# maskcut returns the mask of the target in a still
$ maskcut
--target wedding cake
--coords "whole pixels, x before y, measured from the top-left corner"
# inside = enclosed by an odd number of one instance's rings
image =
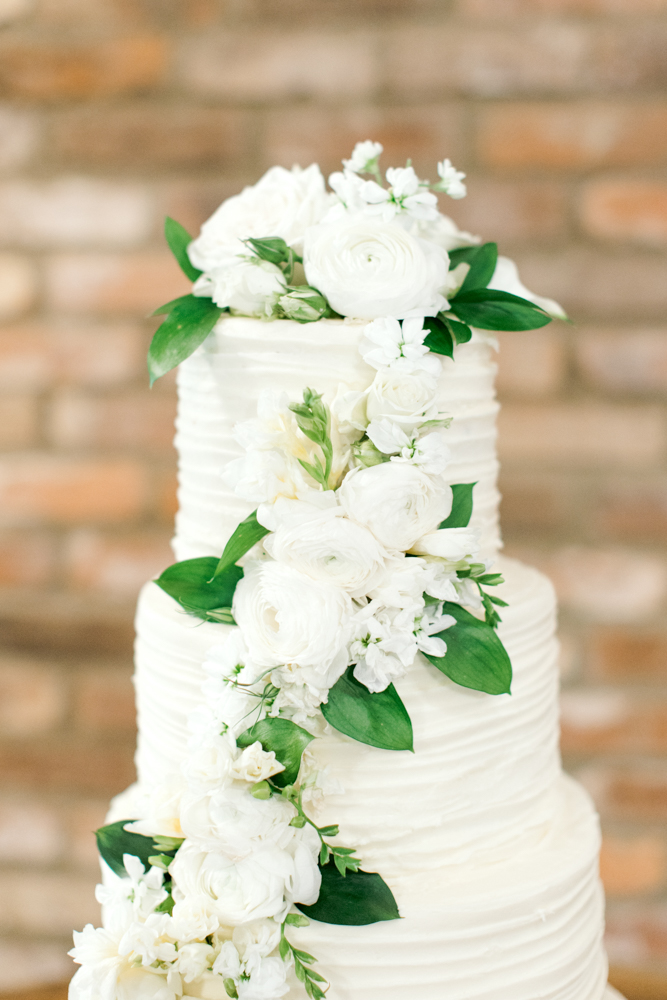
[[[499,555],[494,330],[534,329],[564,315],[559,305],[525,290],[513,263],[439,213],[436,192],[463,198],[465,177],[444,160],[435,185],[420,180],[411,166],[379,172],[380,144],[364,141],[326,187],[318,168],[272,169],[254,186],[223,203],[194,240],[173,220],[167,220],[167,241],[194,287],[156,312],[165,316],[148,353],[151,382],[179,364],[177,436],[180,487],[174,551],[177,561],[141,593],[136,620],[137,783],[114,801],[107,823],[97,834],[102,863],[102,927],[76,932],[71,1000],[273,1000],[278,997],[349,1000],[595,1000],[608,995],[597,817],[585,792],[561,771],[558,747],[558,683],[554,592],[536,570]]]

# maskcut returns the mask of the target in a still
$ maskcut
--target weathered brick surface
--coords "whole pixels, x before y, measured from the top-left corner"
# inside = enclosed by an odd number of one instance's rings
[[[589,785],[603,813],[602,872],[611,901],[608,939],[616,964],[667,966],[666,840],[667,806],[667,359],[665,248],[667,241],[667,0],[18,0],[0,0],[0,724],[0,961],[5,989],[69,975],[66,937],[94,913],[95,852],[92,831],[103,822],[108,798],[133,780],[134,715],[130,677],[133,605],[140,585],[170,562],[176,491],[173,450],[174,375],[148,392],[144,353],[158,321],[147,318],[156,306],[190,290],[161,239],[163,215],[179,219],[193,235],[220,203],[272,165],[319,162],[327,175],[362,137],[385,145],[384,167],[412,161],[421,176],[436,179],[435,162],[447,157],[468,174],[469,199],[442,204],[459,225],[516,258],[526,286],[561,301],[575,322],[499,336],[501,492],[505,549],[551,574],[561,602],[564,745],[567,762]]]

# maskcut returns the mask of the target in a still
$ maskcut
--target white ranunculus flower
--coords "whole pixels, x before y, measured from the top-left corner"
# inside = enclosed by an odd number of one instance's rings
[[[214,790],[230,783],[236,777],[233,772],[236,754],[228,739],[223,736],[210,734],[200,744],[192,748],[182,764],[182,771],[190,789],[203,793]]]
[[[307,475],[295,456],[287,455],[282,451],[274,450],[252,450],[242,457],[229,463],[225,470],[224,479],[235,491],[236,495],[250,502],[261,504],[274,502],[278,497],[302,498],[315,488],[315,484]]]
[[[224,941],[221,946],[212,968],[213,972],[223,977],[238,980],[242,973],[243,969],[239,953],[232,941]]]
[[[181,822],[189,842],[195,843],[203,849],[222,852],[234,860],[241,860],[266,843],[277,844],[284,848],[294,836],[294,828],[288,825],[294,815],[294,808],[282,798],[275,796],[265,801],[259,800],[251,795],[248,786],[229,787],[210,795],[185,795],[182,803]]]
[[[233,616],[243,631],[253,661],[262,667],[275,667],[289,663],[313,667],[323,676],[340,669],[339,661],[346,642],[351,610],[350,597],[338,587],[319,581],[315,581],[287,565],[272,561],[250,561],[245,568],[245,574],[236,588],[233,601]]]
[[[124,966],[119,974],[116,986],[115,1000],[175,1000],[181,994],[167,976],[161,975],[159,971],[135,966]]]
[[[505,256],[499,256],[494,273],[489,283],[488,288],[507,292],[528,300],[555,318],[567,319],[567,315],[561,306],[553,300],[536,295],[527,289],[520,280],[515,262]]]
[[[276,755],[274,751],[267,752],[262,747],[261,743],[257,741],[244,749],[234,764],[232,770],[233,776],[238,780],[242,780],[253,783],[263,781],[285,769],[284,765],[276,760]]]
[[[172,774],[167,776],[163,783],[151,787],[150,792],[144,795],[138,806],[139,812],[143,814],[143,819],[126,825],[127,830],[146,836],[162,836],[179,838],[183,836],[179,821],[180,800],[186,786],[183,777],[178,774]]]
[[[265,260],[247,256],[231,257],[225,264],[207,272],[196,281],[193,287],[193,295],[200,297],[210,297],[220,308],[228,308],[233,313],[264,318],[273,316],[279,299],[286,291],[286,283],[284,275],[280,268]]]
[[[333,222],[313,227],[307,231],[304,243],[304,265],[308,283],[325,295],[333,308],[342,315],[370,319],[381,316],[404,317],[432,315],[448,307],[446,295],[449,285],[449,261],[445,251],[410,234],[398,224],[385,223],[361,216],[347,214]]]
[[[367,526],[385,547],[407,551],[426,533],[434,530],[447,514],[450,501],[441,480],[430,476],[412,464],[391,461],[373,467],[353,470],[346,477],[338,492],[342,506],[350,518]]]
[[[465,231],[460,230],[454,221],[449,217],[439,213],[435,219],[427,221],[420,221],[415,227],[415,233],[429,242],[435,243],[448,252],[459,248],[478,245],[481,243],[481,238]]]
[[[428,332],[423,326],[423,317],[415,317],[404,320],[402,324],[392,317],[382,317],[371,322],[364,328],[359,350],[366,363],[377,369],[389,368],[394,372],[409,375],[417,373],[425,373],[436,377],[442,370],[441,360],[424,345],[424,340]]]
[[[366,414],[368,421],[378,420],[386,418],[399,425],[408,433],[424,422],[435,417],[434,407],[437,389],[436,378],[424,371],[408,373],[392,368],[381,368],[377,372],[368,392],[366,403]]]
[[[287,979],[288,966],[278,957],[268,957],[260,960],[253,967],[249,979],[242,979],[238,984],[237,989],[239,1000],[274,1000],[285,995],[290,989]]]
[[[265,538],[264,547],[276,561],[287,564],[313,580],[324,582],[343,589],[353,597],[361,597],[371,589],[383,571],[387,553],[384,548],[367,528],[347,518],[340,506],[319,510],[301,502],[301,517],[298,521],[293,517],[290,523],[279,526],[276,531]]]
[[[214,271],[230,254],[248,253],[248,249],[241,241],[249,238],[282,237],[289,245],[299,247],[306,229],[321,220],[330,200],[325,189],[324,180],[317,165],[313,164],[304,170],[294,166],[291,171],[281,167],[273,167],[253,186],[246,187],[241,193],[226,200],[204,224],[198,237],[189,244],[188,253],[193,264],[204,272]]]
[[[219,923],[216,917],[212,914],[206,901],[200,899],[182,898],[176,892],[175,903],[170,917],[169,936],[178,942],[201,941],[218,930]]]
[[[176,967],[185,982],[189,983],[201,976],[204,971],[212,964],[214,957],[213,947],[205,943],[192,942],[192,943],[180,945]]]
[[[418,554],[436,556],[454,562],[469,558],[473,558],[477,555],[479,548],[479,533],[477,529],[467,527],[463,528],[444,528],[429,532],[415,541],[410,550]]]

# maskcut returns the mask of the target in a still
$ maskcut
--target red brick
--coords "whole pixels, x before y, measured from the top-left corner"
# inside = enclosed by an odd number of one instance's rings
[[[607,894],[613,896],[624,896],[656,891],[662,887],[667,870],[667,852],[664,840],[655,834],[648,834],[622,837],[606,834],[603,838],[600,859],[600,874]]]
[[[72,99],[119,95],[145,91],[161,83],[164,78],[168,61],[169,50],[165,40],[159,36],[147,35],[77,43],[6,40],[0,50],[0,94],[15,97],[40,100]]]
[[[55,811],[35,798],[29,798],[25,796],[3,795],[0,801],[0,853],[5,864],[19,863],[44,864],[57,861],[64,852],[65,842],[64,831],[61,823]]]
[[[667,781],[663,762],[658,763],[615,768],[597,763],[589,766],[577,772],[576,777],[582,781],[592,795],[602,816],[617,820],[661,822],[667,819]]]
[[[50,386],[54,383],[73,383],[96,386],[113,385],[144,375],[146,335],[140,324],[131,322],[101,323],[94,321],[88,323],[77,320],[34,321],[6,326],[0,331],[0,385],[38,389]]]
[[[661,683],[667,681],[667,631],[626,629],[611,626],[594,630],[590,640],[588,654],[589,668],[593,676],[612,681],[655,681]]]
[[[73,927],[80,928],[89,921],[99,926],[100,910],[94,896],[94,879],[89,876],[79,876],[68,873],[0,872],[0,893],[3,899],[3,906],[0,912],[0,929],[14,933],[35,934],[67,934]]]
[[[410,20],[431,12],[439,15],[442,11],[442,0],[246,0],[243,8],[245,21],[265,25],[268,20],[290,24],[295,23],[302,24],[311,23],[321,27],[323,23],[336,21],[346,25],[361,23],[362,19],[370,21],[371,25],[381,23],[387,18],[402,16]]]
[[[149,0],[38,0],[38,8],[39,22],[47,27],[51,31],[55,28],[80,28],[83,23],[96,28],[113,29],[126,28],[131,26],[148,27],[156,25],[170,15],[174,8],[174,4],[168,1],[157,6]]]
[[[288,98],[319,97],[360,97],[372,93],[377,85],[376,43],[372,35],[360,31],[340,33],[330,31],[304,30],[293,24],[290,31],[277,32],[256,28],[251,31],[227,31],[223,34],[207,33],[183,43],[179,59],[179,74],[186,87],[198,93],[242,100],[278,100]]]
[[[540,168],[555,170],[584,170],[604,166],[614,166],[662,164],[667,160],[667,104],[648,102],[634,105],[599,102],[571,103],[534,103],[503,104],[486,108],[480,116],[477,137],[477,146],[480,159],[489,166],[511,169]]]
[[[621,483],[602,486],[595,501],[591,516],[591,528],[600,534],[619,539],[650,542],[667,541],[667,482],[637,481],[630,483]]]
[[[587,689],[565,691],[561,699],[561,743],[564,754],[616,753],[664,755],[667,750],[667,699],[660,699],[653,695],[632,696],[621,690]]]
[[[96,109],[78,108],[69,112],[55,124],[54,149],[67,161],[85,165],[117,165],[135,167],[187,167],[198,168],[209,166],[219,170],[235,166],[247,157],[251,132],[250,121],[246,113],[233,109],[190,106],[166,106],[141,103],[105,111],[104,116]]]
[[[574,344],[577,363],[581,373],[588,383],[597,388],[642,394],[667,391],[667,328],[654,328],[622,329],[611,327],[586,327],[578,329]]]
[[[123,740],[117,736],[98,740],[71,737],[67,740],[40,742],[35,740],[6,742],[0,743],[0,764],[4,784],[9,788],[32,789],[47,789],[51,791],[116,795],[136,779],[133,760],[135,740],[129,733]]]
[[[99,858],[94,831],[104,824],[109,807],[108,801],[99,799],[76,800],[68,805],[66,819],[70,841],[71,858],[77,866],[99,871]]]
[[[95,655],[110,655],[131,656],[134,637],[133,621],[135,605],[118,600],[110,601],[108,595],[22,588],[0,589],[0,632],[6,646],[32,654]]]
[[[109,397],[92,396],[76,390],[62,391],[54,400],[48,421],[51,439],[57,446],[65,448],[90,447],[96,448],[115,447],[134,450],[168,452],[172,455],[176,401],[172,395],[161,392],[150,393],[146,387],[135,393]]]
[[[540,396],[550,395],[557,391],[563,383],[566,371],[565,345],[560,328],[554,325],[539,330],[503,332],[499,334],[499,345],[497,387],[501,395]]]
[[[305,166],[312,162],[319,162],[326,177],[330,171],[341,169],[341,157],[347,157],[361,136],[368,136],[384,145],[382,167],[401,165],[410,157],[422,176],[436,180],[436,162],[445,156],[460,164],[465,156],[463,113],[460,108],[449,104],[421,105],[415,106],[358,106],[348,109],[301,107],[277,110],[268,119],[264,152],[266,168],[275,162],[290,167],[295,163]]]
[[[583,227],[593,237],[618,241],[628,241],[653,246],[661,246],[667,244],[667,184],[656,182],[624,180],[598,180],[586,186],[583,192],[580,205],[580,214]]]
[[[54,539],[48,534],[31,530],[29,531],[4,531],[0,533],[0,586],[17,585],[42,585],[51,581],[56,563],[56,553]]]
[[[34,156],[39,147],[41,138],[40,133],[39,123],[33,112],[22,109],[3,106],[0,110],[0,171],[7,171],[26,167]]]
[[[15,939],[0,941],[0,961],[5,969],[4,989],[10,991],[35,991],[39,988],[39,1000],[59,1000],[59,996],[53,989],[53,984],[66,984],[71,977],[74,967],[72,961],[67,956],[63,943],[37,939],[33,934],[28,941]],[[60,991],[60,997],[64,996],[64,985]]]
[[[542,181],[528,181],[521,183],[510,181],[492,180],[469,174],[467,181],[468,197],[458,202],[450,202],[444,210],[456,220],[460,228],[482,236],[486,239],[498,240],[503,248],[514,242],[532,242],[552,244],[565,236],[568,211],[566,190],[558,182]]]
[[[151,233],[153,225],[152,200],[146,185],[103,181],[91,178],[66,176],[53,181],[39,182],[13,180],[0,183],[0,230],[3,244],[34,247],[133,246],[145,240]]]
[[[538,474],[533,471],[528,474],[515,473],[506,469],[502,471],[499,486],[502,498],[501,511],[501,521],[504,532],[512,536],[530,533],[554,532],[572,523],[571,505],[561,476]]]
[[[648,962],[659,962],[662,967],[667,960],[667,910],[662,903],[637,903],[609,907],[607,917],[606,944],[611,962],[618,967],[613,970],[613,983],[628,996],[636,995],[639,1000],[652,1000],[661,996],[664,988],[664,975],[661,969],[636,969]]]
[[[248,184],[254,183],[257,178],[257,171],[243,175],[229,175],[211,180],[192,180],[186,178],[166,181],[159,189],[158,218],[169,216],[178,220],[193,236],[198,233],[202,225],[227,198],[237,194]]]
[[[661,460],[665,447],[665,431],[662,414],[658,408],[643,406],[616,406],[592,402],[543,405],[514,403],[503,406],[499,421],[499,446],[501,458],[506,461],[536,462],[542,465],[564,462],[588,466],[610,463],[639,467]]]
[[[48,263],[46,276],[48,304],[53,308],[79,313],[91,312],[140,314],[147,315],[160,305],[190,291],[191,285],[179,269],[169,252],[151,252],[147,253],[122,255],[100,254],[67,254],[55,257]]]
[[[33,264],[25,258],[14,254],[0,254],[0,320],[11,320],[26,313],[35,302],[37,290],[37,278]]]
[[[386,84],[396,93],[413,95],[418,92],[433,95],[451,91],[481,96],[501,96],[528,92],[532,97],[545,92],[570,92],[587,87],[594,37],[587,25],[555,22],[548,25],[518,26],[511,32],[485,28],[457,27],[451,24],[397,25],[389,34],[388,46],[385,54]]]
[[[559,600],[574,615],[595,621],[618,624],[643,622],[662,609],[667,593],[667,568],[660,558],[651,554],[618,548],[596,548],[572,545],[559,548],[549,553],[535,549],[513,545],[508,552],[541,569],[554,583]]]
[[[38,428],[38,401],[32,396],[24,394],[12,394],[0,396],[0,448],[11,449],[28,447],[36,443]]]
[[[177,495],[178,483],[176,472],[173,468],[165,468],[161,472],[156,490],[157,495],[156,502],[156,508],[162,522],[172,527],[175,516],[178,510],[178,499]]]
[[[571,14],[583,16],[592,15],[627,15],[635,17],[641,14],[658,14],[667,10],[667,0],[458,0],[458,10],[467,16],[485,19],[500,19],[548,14]]]
[[[67,524],[93,520],[114,522],[126,520],[143,512],[147,503],[149,489],[146,469],[139,462],[123,459],[79,459],[46,454],[6,456],[0,460],[0,503],[5,523],[34,523],[44,521]]]
[[[36,662],[24,657],[6,655],[0,659],[0,712],[3,734],[7,736],[13,735],[30,736],[50,730],[63,718],[66,698],[60,673],[52,664]]]
[[[128,667],[106,668],[94,668],[78,676],[76,680],[75,717],[78,724],[96,730],[122,730],[136,732],[136,711],[134,693],[132,682],[132,665]]]
[[[173,561],[168,534],[160,535],[144,532],[121,537],[107,536],[90,530],[82,529],[73,534],[67,541],[64,556],[65,570],[69,582],[74,586],[86,590],[90,588],[107,593],[135,598],[139,589],[149,579],[157,575]]]

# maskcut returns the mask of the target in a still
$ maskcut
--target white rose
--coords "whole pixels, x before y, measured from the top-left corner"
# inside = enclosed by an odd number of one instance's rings
[[[315,484],[305,472],[296,457],[288,455],[276,449],[270,450],[251,450],[244,456],[229,463],[225,470],[224,481],[233,488],[236,495],[252,503],[264,504],[273,502],[279,497],[302,498],[315,488]]]
[[[282,525],[264,540],[264,547],[275,560],[289,565],[311,579],[331,584],[346,591],[353,597],[361,597],[371,589],[383,571],[387,552],[368,529],[346,517],[339,506],[320,511],[307,504],[301,504],[302,520]]]
[[[441,529],[426,533],[423,537],[416,540],[411,549],[414,553],[439,557],[454,562],[467,558],[473,558],[477,555],[479,548],[479,532],[475,529],[467,527],[463,528],[451,528]]]
[[[381,316],[403,317],[433,315],[448,305],[443,289],[447,289],[449,261],[445,251],[410,234],[398,224],[388,224],[365,217],[346,216],[331,223],[313,227],[307,231],[304,243],[304,265],[308,283],[325,295],[334,309],[342,315],[369,319]]]
[[[250,978],[239,982],[237,988],[239,1000],[276,1000],[286,994],[290,988],[287,982],[287,975],[288,967],[279,957],[269,957],[261,960],[254,966],[250,974]]]
[[[214,955],[213,949],[210,945],[202,943],[181,944],[178,951],[177,969],[187,984],[198,978],[212,964]]]
[[[211,914],[210,909],[206,901],[199,899],[182,898],[176,892],[176,900],[171,914],[169,928],[169,936],[179,942],[199,941],[203,940],[217,931],[219,926],[217,918]]]
[[[378,371],[369,389],[366,404],[366,414],[369,421],[386,418],[399,425],[408,433],[425,421],[434,418],[433,410],[437,388],[437,383],[434,377],[423,371],[408,374],[391,368],[383,368]]]
[[[265,752],[260,742],[256,742],[245,748],[234,764],[232,770],[233,775],[236,779],[251,782],[260,782],[284,770],[284,765],[276,760],[275,752]]]
[[[184,796],[181,814],[181,824],[188,840],[210,850],[223,852],[232,859],[240,860],[246,857],[254,850],[268,842],[285,847],[294,836],[294,828],[288,825],[295,814],[293,807],[281,797],[273,797],[265,801],[257,800],[246,787],[229,787],[211,795],[200,795],[192,794]]]
[[[235,862],[223,854],[200,850],[196,845],[186,842],[178,852],[170,870],[175,883],[185,896],[204,899],[222,924],[235,926],[251,920],[272,917],[283,910],[285,886],[294,876],[294,861],[287,852],[271,845],[264,846],[241,861]]]
[[[212,968],[213,972],[225,978],[230,978],[237,980],[241,975],[243,971],[239,954],[234,944],[230,941],[224,941],[221,946]]]
[[[260,317],[271,317],[274,313],[279,297],[284,295],[287,287],[284,275],[280,268],[270,262],[252,257],[231,257],[228,262],[202,275],[193,285],[193,295],[200,297],[210,297],[220,308],[229,308],[232,313]]]
[[[494,273],[488,285],[489,289],[501,290],[528,300],[555,318],[567,319],[567,315],[561,306],[553,300],[536,295],[528,290],[520,281],[516,264],[509,258],[499,255]]]
[[[291,171],[281,167],[272,167],[255,186],[246,187],[241,193],[226,200],[202,227],[200,235],[189,244],[188,253],[193,264],[204,272],[213,270],[231,254],[247,253],[248,249],[241,241],[250,238],[281,237],[290,245],[299,246],[307,228],[318,222],[326,210],[330,198],[326,193],[324,180],[317,165],[313,164],[304,171],[295,166]]]
[[[176,1000],[177,992],[169,977],[166,977],[155,971],[135,966],[125,966],[119,975],[113,1000]]]
[[[143,795],[137,805],[137,809],[144,818],[138,821],[126,824],[126,830],[148,836],[183,837],[179,817],[181,797],[185,789],[185,782],[182,776],[178,774],[168,775],[163,783],[153,786],[149,792]]]
[[[252,659],[260,666],[273,667],[288,663],[315,667],[323,676],[336,664],[345,645],[351,612],[350,597],[339,588],[310,578],[286,565],[272,561],[250,561],[245,568],[245,575],[236,587],[233,602],[233,615],[246,637]]]
[[[354,470],[347,475],[338,492],[342,506],[350,518],[366,525],[383,545],[404,551],[409,550],[419,538],[436,527],[446,517],[450,503],[442,482],[409,463],[392,461],[372,467]]]

